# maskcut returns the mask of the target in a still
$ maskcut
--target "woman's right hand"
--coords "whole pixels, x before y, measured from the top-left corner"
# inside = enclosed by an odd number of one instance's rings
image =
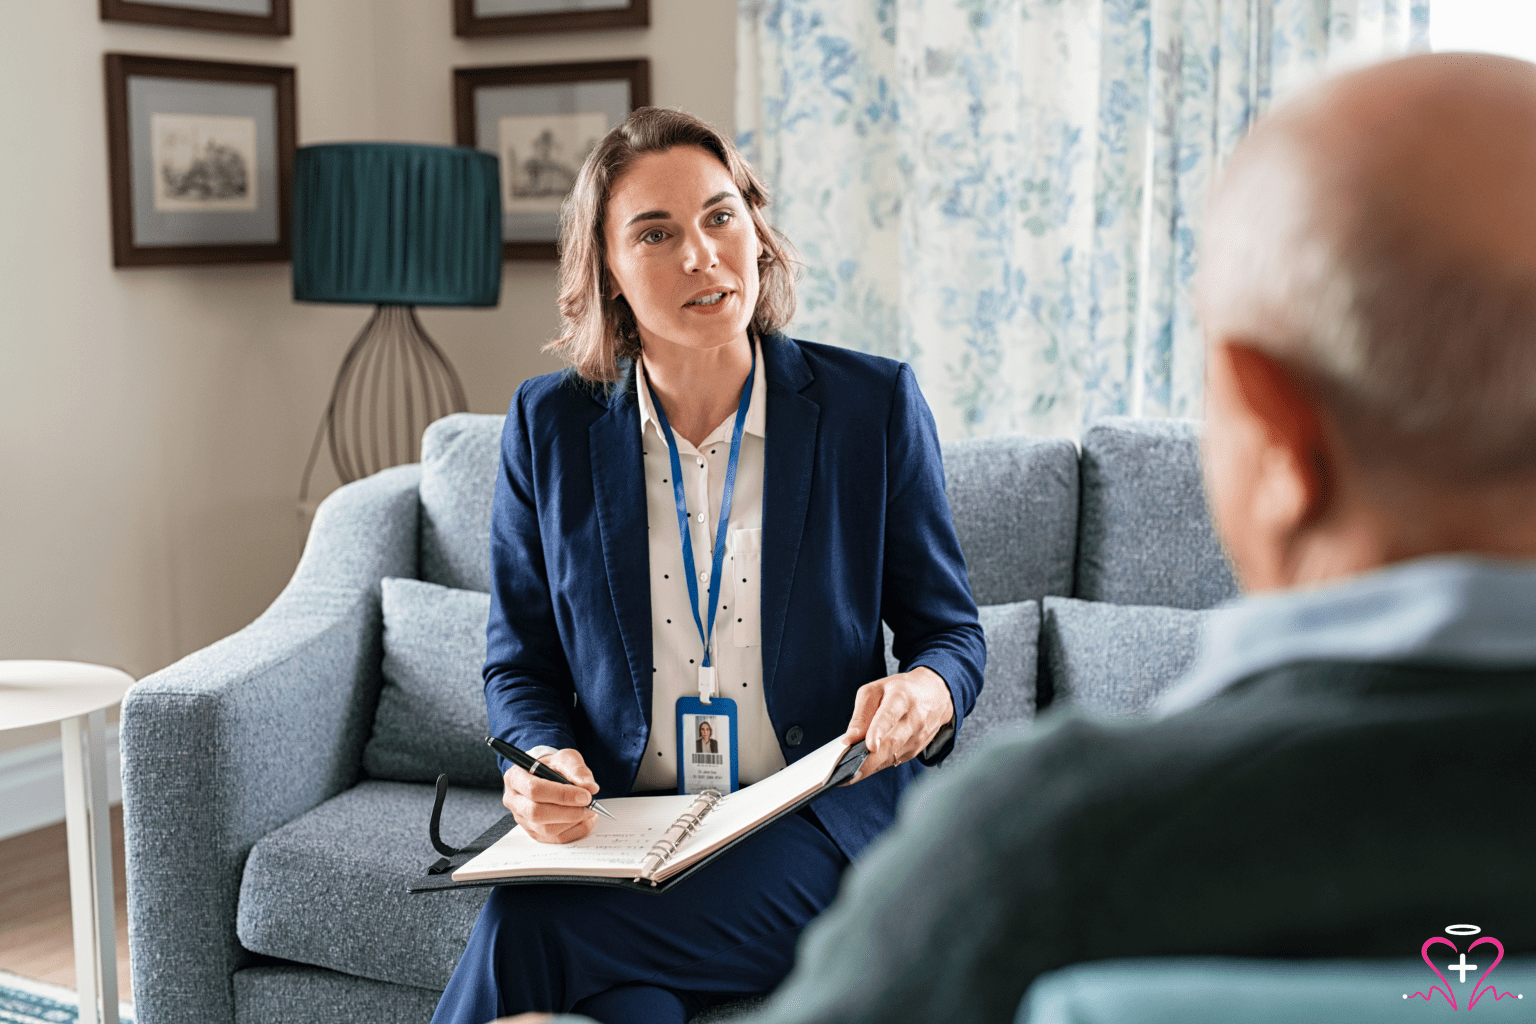
[[[546,843],[568,843],[589,835],[598,817],[589,807],[599,788],[578,749],[568,748],[537,758],[572,782],[567,785],[539,778],[517,766],[510,767],[504,775],[503,805],[512,813],[518,824],[536,841]]]

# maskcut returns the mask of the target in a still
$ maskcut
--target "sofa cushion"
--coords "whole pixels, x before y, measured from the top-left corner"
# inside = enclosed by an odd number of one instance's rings
[[[404,887],[437,858],[426,832],[434,796],[431,786],[366,780],[261,838],[250,851],[242,876],[236,923],[240,944],[258,953],[376,980],[441,991],[459,959],[488,890],[476,889],[412,895]],[[442,836],[449,844],[465,844],[504,815],[498,792],[451,789],[443,812]]]
[[[1027,601],[1008,604],[981,606],[977,611],[986,638],[987,656],[982,690],[956,741],[953,758],[963,758],[994,730],[1022,727],[1034,717],[1036,702],[1036,684],[1040,614],[1038,602]],[[891,649],[892,633],[885,627],[887,671],[893,675],[900,670]]]
[[[504,417],[491,415],[453,414],[429,424],[422,439],[421,518],[420,523],[421,579],[448,587],[490,592],[489,537],[494,486],[499,466],[500,439]]]
[[[1045,674],[1041,690],[1050,689],[1052,706],[1067,705],[1099,714],[1122,716],[1145,713],[1158,696],[1184,675],[1197,655],[1202,626],[1209,612],[1150,606],[1132,606],[1049,597],[1045,599],[1040,641]]]
[[[1081,501],[1074,596],[1088,600],[1197,609],[1210,607],[1238,593],[1236,582],[1214,534],[1204,497],[1198,453],[1198,422],[1189,420],[1114,418],[1099,420],[1083,435],[1081,462]]]
[[[247,967],[234,973],[235,1024],[335,1024],[346,1021],[363,1021],[369,1024],[423,1024],[430,1021],[442,993],[435,990],[381,982],[317,968],[289,965]]]
[[[947,442],[942,446],[947,494],[975,600],[980,605],[1036,600],[1047,594],[1069,595],[1072,587],[1078,516],[1078,460],[1075,446],[1067,439],[1018,436],[1000,436]]]
[[[410,782],[433,782],[439,773],[446,773],[453,784],[501,789],[497,758],[483,743],[489,729],[481,671],[485,660],[490,594],[456,589],[409,579],[386,578],[381,582],[384,628],[383,685],[375,714],[372,734],[363,752],[363,767],[370,777]]]

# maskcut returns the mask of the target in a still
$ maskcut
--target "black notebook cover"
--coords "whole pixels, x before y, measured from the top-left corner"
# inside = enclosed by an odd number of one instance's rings
[[[454,856],[442,858],[433,864],[423,876],[407,883],[407,892],[417,893],[518,884],[598,885],[658,894],[683,881],[727,850],[744,841],[786,816],[797,812],[829,790],[844,784],[854,776],[868,754],[864,744],[860,742],[849,747],[825,784],[769,819],[720,847],[682,871],[658,883],[646,882],[623,878],[559,875],[551,876],[530,876],[455,882],[451,873],[487,849],[517,825],[509,812]]]

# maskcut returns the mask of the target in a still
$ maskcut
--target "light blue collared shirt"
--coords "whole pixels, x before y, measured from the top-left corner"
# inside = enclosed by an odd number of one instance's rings
[[[1461,667],[1497,669],[1536,665],[1536,563],[1455,556],[1436,556],[1402,563],[1322,587],[1238,599],[1215,610],[1206,623],[1199,654],[1190,672],[1158,700],[1153,714],[1161,718],[1193,707],[1247,676],[1298,661],[1445,663]]]

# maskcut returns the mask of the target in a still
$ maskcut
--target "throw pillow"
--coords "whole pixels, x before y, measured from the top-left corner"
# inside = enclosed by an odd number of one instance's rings
[[[457,786],[500,788],[501,781],[495,754],[483,743],[489,729],[481,673],[485,658],[490,595],[409,579],[387,578],[382,581],[384,633],[383,684],[371,734],[363,754],[363,768],[373,778],[411,782],[431,782],[442,772]]]
[[[1146,714],[1157,698],[1185,674],[1197,654],[1201,630],[1208,612],[1157,606],[1132,606],[1046,596],[1040,640],[1046,673],[1052,690],[1052,706],[1065,705],[1113,717]]]
[[[987,657],[982,690],[972,711],[966,718],[951,758],[963,758],[993,731],[1021,728],[1034,718],[1036,704],[1037,646],[1039,638],[1040,616],[1039,605],[1034,600],[1014,603],[982,606],[977,610],[987,644]],[[899,666],[891,650],[892,634],[887,626],[885,630],[887,670],[891,674],[898,672]]]

